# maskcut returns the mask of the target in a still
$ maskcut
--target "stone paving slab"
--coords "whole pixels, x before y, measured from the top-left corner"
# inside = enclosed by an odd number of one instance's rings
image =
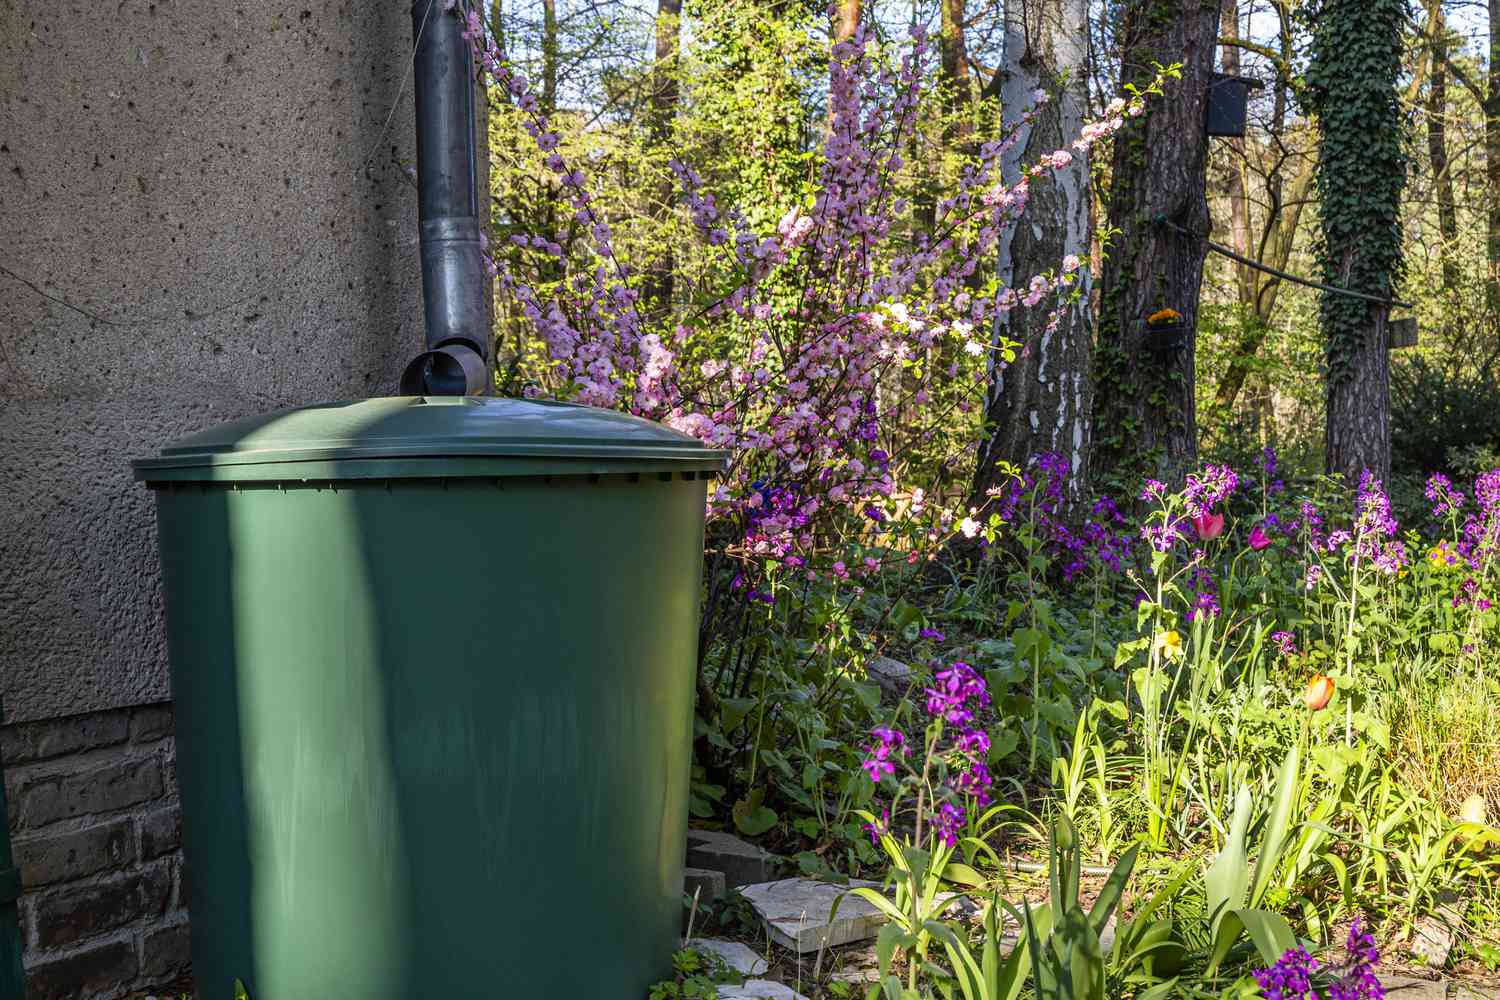
[[[723,872],[709,869],[686,867],[684,871],[684,893],[691,898],[696,894],[700,904],[706,904],[725,895],[727,890],[727,881]]]
[[[706,954],[717,956],[729,967],[745,976],[758,976],[768,971],[770,962],[742,942],[708,938],[695,938],[685,943],[684,947]]]
[[[686,864],[693,868],[723,872],[728,888],[763,882],[771,877],[771,856],[761,848],[724,831],[689,829],[687,839]]]
[[[719,985],[716,990],[719,1000],[808,1000],[803,995],[780,983],[767,980],[749,980],[741,986]]]
[[[1493,989],[1449,981],[1436,981],[1405,977],[1381,977],[1388,1000],[1500,1000],[1500,989]]]
[[[806,954],[821,949],[874,938],[884,918],[874,905],[861,897],[849,893],[849,889],[858,886],[879,887],[879,883],[856,880],[845,886],[799,878],[790,878],[777,881],[746,886],[741,891],[765,923],[772,941],[799,954]]]

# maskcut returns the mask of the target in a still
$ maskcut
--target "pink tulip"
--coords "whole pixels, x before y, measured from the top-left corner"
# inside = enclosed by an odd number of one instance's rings
[[[1257,524],[1250,531],[1248,542],[1251,549],[1258,552],[1268,548],[1272,543],[1272,539],[1264,530],[1262,525]]]
[[[1225,518],[1223,514],[1215,514],[1205,513],[1193,517],[1192,521],[1199,539],[1205,541],[1215,539],[1221,535],[1225,526]]]

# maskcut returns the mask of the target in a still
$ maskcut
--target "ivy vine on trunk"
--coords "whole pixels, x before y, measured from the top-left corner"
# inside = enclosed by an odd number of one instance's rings
[[[1312,31],[1312,57],[1307,76],[1307,101],[1319,122],[1319,153],[1316,183],[1321,209],[1322,233],[1316,250],[1324,282],[1388,300],[1403,272],[1399,203],[1406,181],[1405,125],[1396,92],[1408,12],[1405,0],[1315,0],[1306,12]],[[1366,468],[1385,479],[1390,470],[1390,416],[1387,305],[1324,292],[1320,308],[1327,364],[1326,466],[1355,483]]]

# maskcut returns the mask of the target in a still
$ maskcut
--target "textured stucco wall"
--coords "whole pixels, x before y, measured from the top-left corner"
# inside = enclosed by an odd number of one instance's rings
[[[169,695],[150,495],[131,481],[126,462],[203,426],[284,405],[389,393],[421,338],[414,190],[401,168],[412,161],[411,84],[402,87],[410,43],[409,4],[400,0],[195,2],[0,0],[0,457],[0,691],[7,721],[35,719],[157,701]]]

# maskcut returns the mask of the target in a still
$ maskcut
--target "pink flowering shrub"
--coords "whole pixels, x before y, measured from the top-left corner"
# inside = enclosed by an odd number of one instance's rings
[[[1054,319],[1075,304],[1083,262],[1072,256],[1018,290],[998,284],[985,266],[1003,235],[1023,214],[1031,187],[1113,132],[1144,98],[1117,101],[1068,148],[1043,156],[1010,185],[1000,178],[1000,157],[1018,139],[1014,132],[981,144],[952,189],[921,219],[902,179],[908,156],[922,155],[920,123],[929,99],[929,42],[919,27],[896,62],[878,57],[864,27],[832,49],[830,124],[810,199],[765,210],[722,204],[694,164],[672,161],[682,211],[690,215],[703,266],[678,269],[671,302],[642,301],[652,261],[628,262],[616,249],[617,207],[599,202],[585,170],[561,154],[558,137],[526,79],[506,64],[472,11],[468,30],[484,69],[509,98],[560,190],[559,223],[587,234],[567,249],[557,232],[516,232],[492,254],[502,295],[516,303],[540,342],[528,392],[619,409],[661,421],[732,453],[730,468],[709,499],[715,534],[756,578],[768,560],[803,574],[848,575],[866,567],[871,545],[901,539],[912,559],[950,534],[956,516],[928,479],[966,467],[978,429],[977,409],[989,368],[1010,359],[1015,345],[991,336],[993,322],[1016,308],[1047,308]],[[755,228],[750,217],[779,218],[773,232]]]

